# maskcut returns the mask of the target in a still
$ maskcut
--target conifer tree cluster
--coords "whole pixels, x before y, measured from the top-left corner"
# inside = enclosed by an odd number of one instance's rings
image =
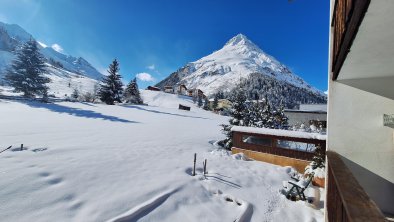
[[[142,98],[141,98],[137,82],[136,78],[134,78],[127,86],[124,93],[124,98],[126,103],[138,104],[142,104],[143,102]]]
[[[123,85],[119,71],[120,70],[118,61],[115,59],[110,65],[108,71],[109,75],[104,77],[101,82],[99,92],[99,96],[101,101],[104,102],[109,105],[113,105],[116,102],[122,102],[121,100],[123,92]]]
[[[261,128],[282,129],[288,129],[288,119],[284,113],[284,106],[282,105],[277,109],[271,107],[267,97],[266,97],[261,101],[258,100],[254,101],[247,101],[246,92],[241,88],[233,93],[230,97],[230,101],[232,102],[232,106],[230,112],[231,119],[229,120],[229,124],[223,124],[222,132],[226,135],[226,139],[223,142],[225,147],[229,150],[232,146],[232,135],[231,130],[232,126],[244,126]]]
[[[21,49],[17,51],[16,55],[16,59],[12,62],[11,66],[6,70],[5,80],[9,85],[13,87],[16,92],[22,92],[24,97],[34,98],[37,95],[42,96],[46,96],[48,88],[45,84],[50,82],[50,79],[42,75],[47,72],[44,58],[39,51],[39,49],[35,40],[32,39],[22,45]]]

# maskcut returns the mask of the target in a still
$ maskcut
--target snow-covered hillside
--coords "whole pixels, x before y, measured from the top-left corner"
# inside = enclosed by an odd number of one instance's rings
[[[227,122],[227,118],[192,106],[192,111],[183,111],[172,107],[180,103],[191,104],[189,99],[159,92],[142,91],[142,94],[148,104],[156,106],[138,105],[108,105],[85,103],[60,102],[47,104],[37,102],[0,100],[0,116],[8,118],[0,118],[0,150],[13,144],[13,148],[0,154],[0,221],[147,221],[221,221],[324,221],[321,199],[324,195],[324,191],[312,186],[306,192],[308,196],[315,196],[315,201],[311,204],[301,201],[293,202],[285,198],[279,191],[282,187],[282,182],[288,180],[291,169],[255,161],[243,161],[240,155],[232,156],[222,150],[217,150],[213,142],[223,138],[219,125]],[[197,153],[197,176],[191,176],[194,153]],[[202,162],[204,158],[208,160],[206,177],[202,175]],[[23,143],[25,148],[21,151],[19,147]],[[164,104],[159,103],[164,100],[168,101]]]
[[[219,90],[228,91],[235,87],[241,78],[247,78],[254,73],[259,73],[274,78],[279,81],[283,81],[299,88],[305,89],[316,94],[322,95],[324,94],[307,83],[301,78],[292,72],[284,65],[271,56],[264,52],[244,35],[239,34],[227,42],[224,47],[217,51],[194,62],[189,63],[156,85],[163,88],[166,85],[172,85],[181,83],[186,85],[189,88],[198,88],[202,90],[208,95],[215,93]]]
[[[48,73],[44,75],[52,81],[46,85],[49,86],[48,95],[53,96],[57,98],[62,98],[62,99],[70,97],[74,90],[77,90],[79,94],[92,93],[98,88],[99,81],[94,79],[70,72],[66,70],[47,64],[48,65],[47,69]],[[12,96],[21,95],[21,93],[15,93],[12,87],[4,86],[0,85],[0,95]]]
[[[57,70],[60,70],[63,74],[70,73],[70,78],[77,75],[95,80],[99,80],[102,78],[102,74],[95,69],[91,64],[81,57],[75,57],[68,55],[66,55],[56,51],[51,47],[47,47],[39,44],[40,50],[44,56],[47,62],[53,65],[57,65]],[[0,80],[4,75],[4,71],[8,65],[10,65],[12,61],[15,57],[15,51],[25,42],[34,37],[31,35],[18,25],[14,24],[8,24],[0,22]],[[59,76],[57,71],[51,68],[49,68],[48,74],[51,75]],[[60,78],[56,77],[55,79],[57,80]]]

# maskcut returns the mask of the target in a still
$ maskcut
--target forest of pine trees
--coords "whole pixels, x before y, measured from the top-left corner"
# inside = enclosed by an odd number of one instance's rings
[[[296,108],[300,104],[310,104],[327,103],[327,99],[325,95],[318,94],[303,88],[300,88],[283,81],[279,81],[272,77],[258,73],[255,73],[250,75],[248,79],[243,79],[234,89],[243,88],[246,94],[247,99],[252,100],[260,100],[263,98],[268,98],[269,104],[275,107],[283,106],[288,109],[292,109]],[[222,92],[220,91],[215,94],[222,98],[227,98],[231,97],[231,93],[227,92]]]
[[[22,45],[21,49],[16,52],[16,59],[12,63],[10,67],[6,71],[5,80],[9,85],[13,87],[16,92],[22,92],[24,97],[34,98],[36,96],[40,96],[47,97],[47,92],[48,88],[45,84],[50,82],[50,79],[42,75],[47,72],[44,57],[40,53],[36,41],[31,39]]]
[[[256,100],[247,101],[246,91],[241,87],[230,94],[229,99],[232,103],[232,106],[230,112],[230,117],[229,124],[223,124],[222,132],[226,135],[226,139],[222,142],[224,147],[228,149],[232,148],[232,135],[231,130],[232,126],[243,126],[263,128],[280,129],[288,129],[288,119],[284,113],[284,108],[283,104],[279,105],[278,108],[272,108],[270,102],[266,96],[262,101]]]

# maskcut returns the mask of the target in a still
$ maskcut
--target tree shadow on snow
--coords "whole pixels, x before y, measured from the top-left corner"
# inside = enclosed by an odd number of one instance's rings
[[[65,113],[74,116],[88,118],[107,120],[109,121],[127,123],[140,123],[138,122],[120,118],[113,116],[105,115],[94,111],[75,108],[64,106],[58,104],[52,103],[42,103],[38,102],[20,101],[27,105],[34,108],[44,108],[54,112],[61,113]]]
[[[184,117],[200,119],[209,119],[207,118],[195,116],[193,116],[178,114],[172,113],[159,111],[155,110],[147,109],[143,107],[134,105],[122,105],[123,107],[137,109],[150,112],[155,113],[169,115]]]

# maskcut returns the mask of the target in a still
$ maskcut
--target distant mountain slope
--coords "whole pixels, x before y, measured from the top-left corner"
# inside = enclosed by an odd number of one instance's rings
[[[30,39],[34,39],[32,35],[27,32],[19,26],[14,24],[8,24],[0,22],[0,78],[1,76],[1,70],[5,71],[4,70],[7,65],[9,65],[14,57],[15,52],[22,44]],[[47,60],[47,62],[73,73],[94,79],[99,80],[103,75],[95,69],[91,64],[81,57],[75,57],[68,55],[63,54],[54,50],[53,48],[49,47],[43,47],[40,45],[41,52]]]
[[[307,92],[308,96],[305,100],[311,103],[325,101],[325,94],[307,83],[301,78],[292,72],[284,65],[271,56],[264,52],[244,35],[239,34],[227,42],[224,47],[217,51],[196,61],[187,64],[156,85],[162,88],[167,85],[184,84],[189,88],[198,88],[204,91],[208,95],[212,95],[219,91],[229,92],[240,83],[240,79],[244,79],[256,78],[260,76],[264,76],[270,78],[270,82],[277,81],[292,86],[296,90],[298,89],[303,92]],[[298,101],[300,98],[294,98],[294,101]]]

